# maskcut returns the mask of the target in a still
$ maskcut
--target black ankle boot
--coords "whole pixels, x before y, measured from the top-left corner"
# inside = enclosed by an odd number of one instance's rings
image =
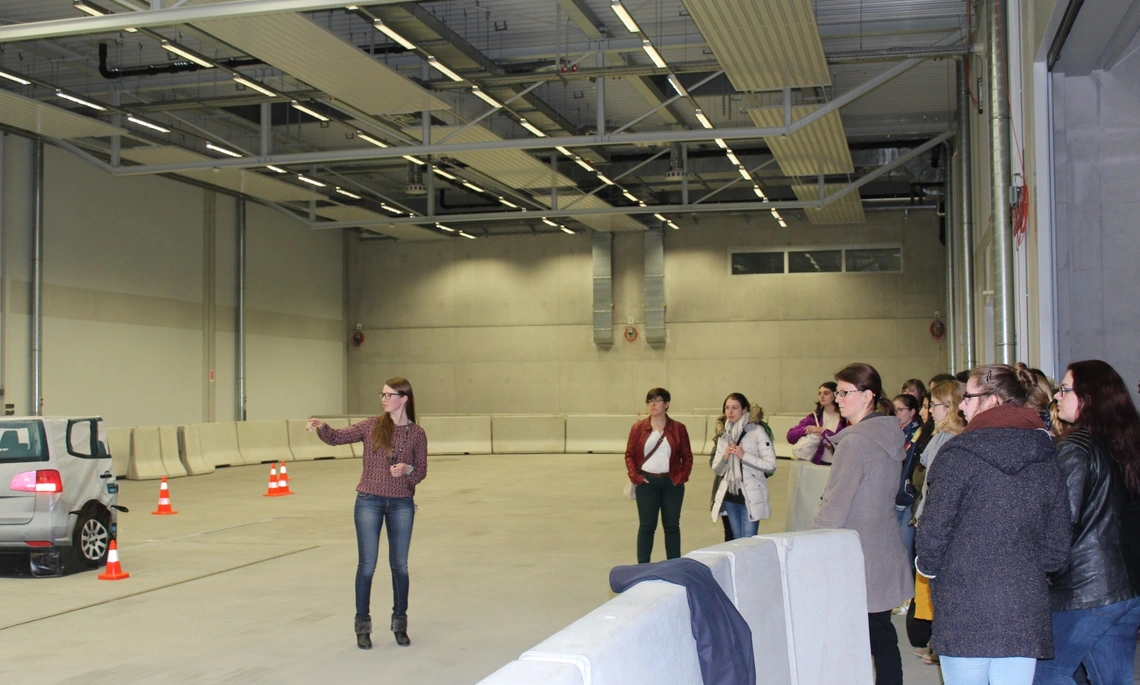
[[[372,622],[370,617],[361,618],[356,616],[354,627],[357,638],[357,644],[359,648],[367,650],[372,648],[372,643],[370,638],[370,634],[372,630]]]
[[[401,646],[409,646],[411,642],[407,634],[407,615],[398,616],[392,615],[391,629],[394,634],[397,644]]]

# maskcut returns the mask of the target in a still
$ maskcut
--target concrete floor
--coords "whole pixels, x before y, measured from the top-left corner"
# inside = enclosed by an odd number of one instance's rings
[[[633,503],[621,497],[625,466],[620,455],[500,455],[469,457],[432,457],[428,479],[419,487],[417,518],[411,551],[410,648],[398,648],[385,630],[391,593],[386,567],[378,569],[373,594],[374,650],[357,650],[352,632],[355,546],[351,507],[361,463],[358,459],[289,464],[295,497],[264,498],[269,466],[227,468],[210,475],[169,481],[176,516],[154,517],[158,483],[122,481],[120,503],[132,510],[120,517],[120,557],[131,578],[117,582],[98,581],[92,572],[47,579],[0,577],[0,682],[50,684],[291,684],[332,682],[473,684],[546,637],[610,598],[607,574],[613,565],[633,563],[636,514]],[[682,525],[683,551],[720,543],[723,529],[708,518],[711,473],[696,467],[686,497]],[[907,685],[937,685],[937,672],[912,655],[898,618]],[[760,527],[762,533],[782,530],[788,470],[780,468],[770,482],[774,515]],[[664,558],[659,530],[654,559]]]

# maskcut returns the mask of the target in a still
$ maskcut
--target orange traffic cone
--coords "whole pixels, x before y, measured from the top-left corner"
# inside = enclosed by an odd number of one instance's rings
[[[278,470],[277,491],[277,496],[283,496],[295,494],[290,491],[289,484],[289,480],[285,463],[281,461],[279,472]]]
[[[111,540],[108,552],[106,569],[104,573],[97,576],[98,580],[119,580],[128,578],[130,574],[122,571],[118,556],[116,540]]]
[[[160,487],[160,491],[157,509],[151,513],[154,515],[173,515],[178,513],[172,509],[169,494],[169,489],[166,476],[163,476]]]
[[[276,463],[271,466],[271,472],[270,474],[267,492],[262,496],[269,497],[279,496],[278,489],[278,481]]]

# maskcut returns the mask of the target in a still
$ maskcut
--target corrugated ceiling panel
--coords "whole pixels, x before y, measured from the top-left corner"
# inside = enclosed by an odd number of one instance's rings
[[[685,4],[698,28],[724,69],[732,85],[739,91],[769,90],[787,87],[804,87],[830,85],[831,80],[812,6],[810,0],[685,0]]]
[[[578,216],[573,219],[598,231],[610,232],[633,231],[645,231],[648,227],[629,215],[599,215],[597,216]],[[558,196],[558,204],[561,209],[597,209],[610,208],[614,206],[595,196],[585,196],[580,192],[560,192]],[[549,207],[552,199],[549,194],[535,196],[535,200]]]
[[[820,208],[807,208],[803,210],[811,223],[819,225],[865,223],[865,215],[857,190]],[[818,200],[819,196],[819,190],[818,185],[793,185],[792,189],[799,200],[804,201]],[[825,184],[825,195],[836,192],[846,186],[840,184]]]
[[[176,172],[176,174],[208,184],[235,191],[271,202],[304,201],[312,199],[325,199],[325,196],[256,172],[238,169],[220,168],[216,171],[212,170],[199,170]],[[170,164],[205,160],[210,158],[193,151],[171,146],[133,148],[121,151],[122,158],[142,164]]]
[[[126,134],[124,130],[104,122],[4,90],[0,90],[0,122],[20,129],[61,139],[70,139],[111,136],[117,133]]]
[[[765,141],[784,173],[790,176],[813,177],[820,174],[854,173],[854,168],[840,116],[836,110],[786,137],[766,137]],[[783,108],[749,109],[749,114],[757,127],[777,127],[783,125]],[[797,106],[792,108],[792,120],[796,121],[815,110],[816,106]]]
[[[435,240],[444,240],[448,237],[437,232],[412,224],[370,225],[364,229],[404,240],[422,241]],[[387,215],[380,214],[363,207],[351,206],[324,207],[316,212],[319,216],[335,221],[370,221],[391,218]]]
[[[450,109],[447,104],[394,70],[372,59],[362,51],[302,16],[291,14],[273,14],[253,17],[213,20],[199,23],[195,26],[336,98],[352,105],[370,114],[388,114]]]
[[[520,150],[502,149],[453,153],[450,157],[512,188],[551,188],[552,177],[549,165],[540,161]],[[480,126],[472,126],[445,140],[444,144],[494,142],[504,140],[500,136]],[[437,142],[457,129],[457,127],[438,127],[432,129],[432,141]],[[558,173],[554,180],[559,187],[568,187],[577,185],[573,179]],[[420,140],[422,131],[418,129],[406,129],[407,134]]]

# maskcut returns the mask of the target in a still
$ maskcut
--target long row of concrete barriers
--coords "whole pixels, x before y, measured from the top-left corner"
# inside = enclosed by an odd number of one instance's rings
[[[709,566],[714,576],[751,628],[757,673],[756,683],[788,685],[867,685],[873,682],[868,633],[863,557],[857,534],[851,531],[830,530],[759,536],[716,545],[685,555]],[[700,685],[702,681],[684,588],[656,580],[636,585],[543,641],[479,683],[484,685]]]
[[[361,457],[361,444],[329,447],[312,433],[305,431],[305,420],[212,423],[108,429],[114,471],[117,476],[141,480],[209,473],[219,467],[287,461]],[[639,418],[633,415],[511,415],[423,416],[418,420],[428,434],[430,455],[624,453],[630,426]],[[711,450],[717,417],[708,415],[675,415],[687,428],[694,454],[707,455]],[[778,457],[791,457],[791,448],[783,437],[800,416],[778,415],[770,418]],[[366,417],[324,418],[332,427],[342,427]]]

